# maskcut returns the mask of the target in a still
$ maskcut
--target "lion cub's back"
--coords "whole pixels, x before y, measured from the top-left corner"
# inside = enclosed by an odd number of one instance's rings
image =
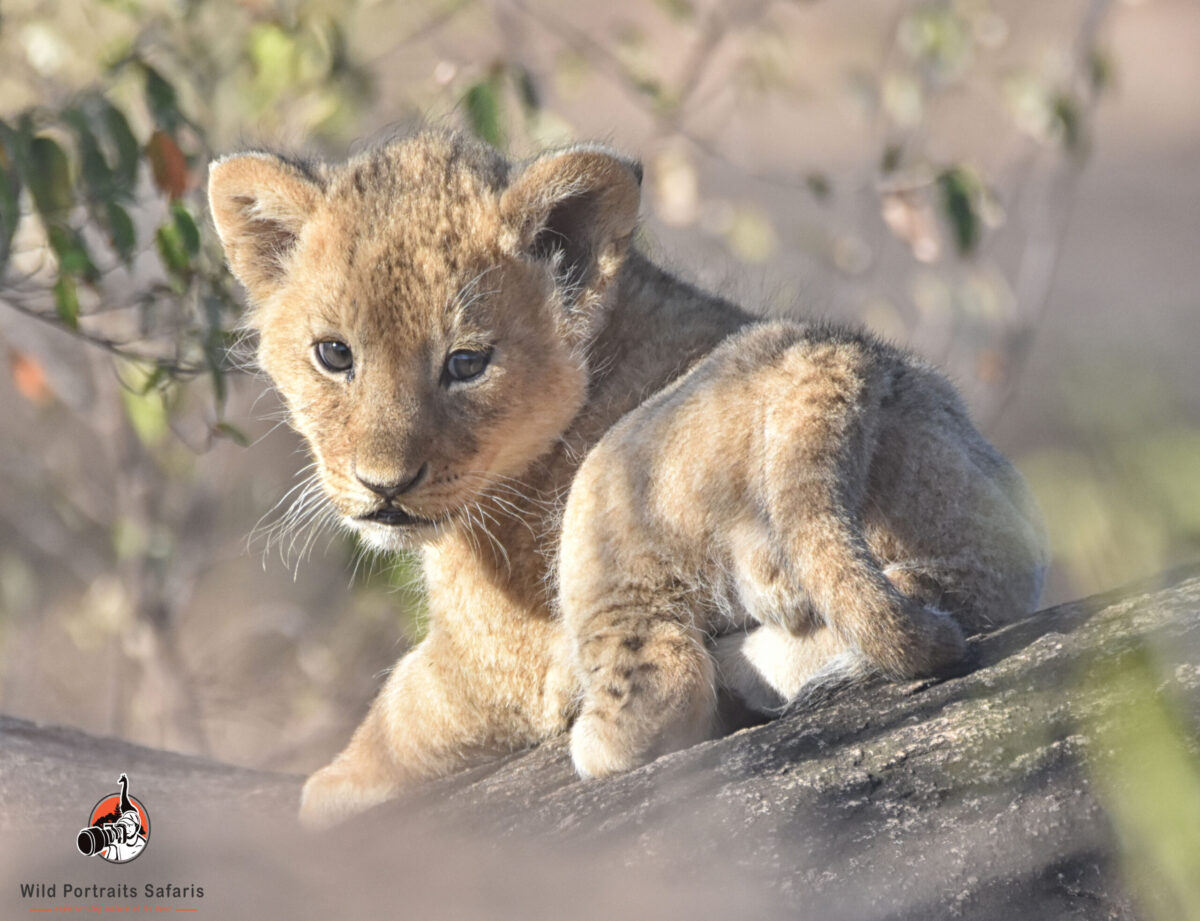
[[[631,580],[659,578],[666,567],[683,579],[713,585],[742,571],[786,570],[772,516],[772,497],[797,478],[828,472],[805,457],[837,454],[839,484],[853,515],[861,511],[865,536],[880,564],[912,572],[911,583],[939,582],[967,603],[954,611],[970,629],[1029,612],[1036,598],[1044,556],[1040,520],[1018,473],[976,430],[954,388],[938,371],[916,357],[853,330],[817,323],[772,322],[755,325],[730,338],[686,374],[623,417],[589,453],[573,484],[564,519],[561,561],[564,588],[602,585],[617,572]],[[805,401],[820,410],[851,403],[856,433],[837,444],[838,434],[818,425],[782,428],[781,419],[794,421]],[[780,598],[778,604],[800,604],[804,599]]]
[[[751,546],[756,554],[770,552],[765,489],[772,474],[764,452],[784,438],[795,441],[795,434],[772,431],[772,411],[805,396],[830,363],[881,368],[894,360],[890,349],[875,356],[876,342],[837,327],[784,322],[755,324],[729,338],[690,371],[625,415],[590,451],[574,480],[565,513],[560,558],[560,580],[566,591],[574,583],[605,580],[614,570],[636,580],[639,571],[676,570],[683,579],[706,578],[715,560],[724,561]]]

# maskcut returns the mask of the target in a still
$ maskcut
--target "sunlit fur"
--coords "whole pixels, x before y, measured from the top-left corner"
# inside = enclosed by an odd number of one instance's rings
[[[1029,612],[1038,600],[1045,555],[1039,518],[1021,478],[975,429],[959,396],[936,369],[863,333],[821,323],[773,322],[755,325],[729,339],[686,375],[628,414],[593,448],[575,478],[564,515],[559,576],[562,617],[577,642],[580,672],[588,676],[581,712],[572,730],[571,749],[576,768],[587,777],[627,770],[663,753],[709,737],[717,726],[716,685],[730,686],[751,709],[776,714],[818,687],[880,673],[893,678],[927,677],[960,662],[965,650],[963,631],[978,632]]]
[[[671,415],[632,414],[644,422],[632,442],[606,439],[603,452],[588,453],[621,419],[752,322],[737,306],[698,291],[654,266],[629,246],[637,218],[641,168],[603,149],[581,145],[513,165],[487,147],[452,134],[427,133],[327,167],[253,152],[216,161],[210,169],[210,208],[231,266],[247,289],[259,358],[312,451],[313,465],[277,528],[303,552],[316,527],[348,526],[379,552],[418,545],[429,602],[429,634],[395,668],[345,750],[306,783],[301,816],[320,825],[380,803],[417,780],[448,772],[489,754],[526,747],[575,726],[572,747],[581,774],[609,774],[710,732],[712,703],[720,683],[764,708],[820,680],[846,658],[847,642],[795,644],[777,618],[748,633],[754,619],[735,624],[741,644],[718,636],[704,607],[750,597],[716,586],[721,566],[697,580],[637,581],[650,570],[629,563],[635,547],[673,547],[635,514],[652,498],[632,444],[661,447],[686,469],[747,468],[764,483],[860,477],[873,460],[847,441],[843,467],[833,460],[817,471],[804,468],[806,437],[820,455],[820,429],[781,431],[780,452],[794,447],[799,465],[761,468],[739,452],[751,442],[723,439],[718,422],[751,419],[756,397],[735,378],[704,424],[678,433]],[[818,612],[841,640],[869,639],[866,661],[887,660],[894,639],[910,672],[946,659],[936,628],[908,630],[895,613],[836,588],[845,568],[836,546],[805,577],[816,581],[777,602],[800,607],[804,590],[842,606]],[[916,547],[928,558],[964,541],[958,517],[943,513],[958,494],[951,482],[925,491],[919,478],[903,487],[917,526],[934,535],[924,542],[887,542],[900,523],[884,516],[871,546],[897,548],[887,560],[859,562],[901,593],[927,589],[922,561],[903,552]],[[1020,567],[1040,558],[1035,526],[1017,518],[987,521],[999,544],[1032,546],[998,561],[997,577],[1029,581]],[[750,512],[683,491],[658,527],[697,513],[736,526]],[[491,363],[477,380],[451,382],[443,372],[447,355],[458,349],[491,350]],[[327,339],[346,343],[354,357],[352,374],[329,373],[315,358],[314,345]],[[773,545],[770,528],[731,539],[748,559],[796,549],[794,543]],[[1018,482],[1003,461],[970,476]],[[849,417],[875,412],[846,388]],[[751,348],[742,358],[748,382],[762,357]],[[1030,601],[1015,609],[985,610],[995,620],[1023,615]],[[918,624],[943,624],[940,613],[920,608]],[[895,463],[921,465],[921,444]],[[362,520],[385,509],[400,524]],[[572,491],[573,479],[586,456],[589,475]],[[949,624],[950,655],[961,649],[956,626]],[[562,594],[554,574],[562,534]],[[886,451],[877,456],[881,473],[895,466]],[[969,584],[956,611],[973,610]],[[830,381],[853,371],[832,362]],[[816,509],[796,521],[826,522]],[[571,493],[565,534],[562,508]]]

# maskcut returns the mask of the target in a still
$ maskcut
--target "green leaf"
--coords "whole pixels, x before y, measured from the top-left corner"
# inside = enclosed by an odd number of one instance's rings
[[[161,225],[156,232],[156,245],[163,264],[171,278],[179,282],[186,282],[190,272],[190,261],[185,244],[178,229],[172,221]]]
[[[85,243],[78,232],[59,223],[47,223],[47,232],[49,243],[58,260],[60,276],[68,276],[81,279],[87,282],[95,282],[99,277],[99,272],[92,260]]]
[[[14,190],[12,181],[15,177],[15,171],[5,169],[0,166],[0,274],[7,263],[11,247],[11,243],[20,217],[19,212],[18,197],[14,192],[19,190],[19,186]]]
[[[496,147],[502,147],[504,142],[501,124],[500,103],[496,78],[490,78],[473,84],[467,91],[464,97],[464,103],[468,122],[471,129],[479,138]]]
[[[213,433],[219,436],[228,438],[241,447],[248,447],[251,442],[250,437],[236,427],[229,423],[225,422],[218,422],[213,427]]]
[[[161,129],[173,134],[179,126],[182,120],[175,89],[157,70],[148,65],[143,65],[145,76],[145,90],[147,103],[155,122]]]
[[[170,380],[167,372],[161,365],[142,362],[129,362],[125,365],[130,374],[122,380],[126,387],[138,396],[145,396],[162,388]]]
[[[74,280],[63,272],[58,279],[54,287],[54,292],[56,311],[59,317],[69,329],[78,329],[79,305],[77,289]]]
[[[1077,99],[1070,94],[1062,93],[1054,98],[1052,109],[1055,123],[1061,133],[1063,143],[1067,150],[1076,153],[1082,150],[1084,137],[1084,129],[1083,118],[1080,105]]]
[[[1111,88],[1116,76],[1116,66],[1111,54],[1099,48],[1092,48],[1087,57],[1088,78],[1093,93],[1098,96]]]
[[[633,86],[642,94],[646,96],[652,101],[663,111],[671,111],[676,104],[675,100],[667,96],[661,81],[651,77],[633,77]]]
[[[28,175],[30,171],[30,156],[29,147],[33,137],[32,121],[29,112],[25,112],[20,116],[16,128],[0,120],[0,145],[4,150],[5,167],[16,182],[28,186]]]
[[[177,200],[172,203],[171,210],[173,221],[183,247],[189,256],[194,257],[199,254],[201,239],[197,224],[185,205],[181,201]]]
[[[896,31],[899,44],[912,60],[930,67],[940,79],[945,80],[959,75],[971,59],[972,43],[968,22],[956,5],[948,3],[922,3],[902,18]]]
[[[974,252],[981,236],[982,223],[977,206],[980,189],[979,178],[970,170],[960,165],[946,170],[938,176],[938,183],[942,196],[942,207],[951,227],[959,254],[965,256]]]
[[[541,95],[533,76],[529,69],[523,66],[517,65],[515,69],[514,77],[517,85],[518,93],[522,106],[527,115],[536,112],[541,109]]]
[[[665,14],[678,23],[683,23],[691,21],[695,18],[695,9],[690,0],[656,0],[656,4]]]
[[[149,384],[140,390],[130,387],[121,389],[122,400],[128,420],[141,441],[148,446],[152,447],[162,442],[169,429],[169,423],[167,409],[162,391],[158,390],[156,384]]]
[[[299,69],[299,50],[296,38],[276,23],[264,23],[254,27],[249,37],[249,53],[254,66],[256,81],[270,100],[280,96],[296,83]]]
[[[8,150],[8,143],[12,132],[4,126],[0,133],[0,272],[7,262],[13,236],[20,220],[20,211],[19,207],[21,184],[20,176],[15,159]]]
[[[881,172],[886,175],[893,173],[900,167],[903,155],[903,151],[900,145],[896,144],[889,144],[885,148],[881,157],[880,166]]]
[[[28,184],[38,211],[46,218],[58,218],[73,205],[74,199],[68,157],[59,144],[51,138],[44,136],[37,136],[30,141],[29,148],[30,161],[29,165]]]
[[[77,108],[64,113],[64,119],[71,125],[75,132],[80,156],[80,170],[83,181],[94,200],[102,201],[111,197],[113,186],[113,172],[104,156],[97,138],[93,131],[85,114]]]
[[[202,344],[205,360],[210,372],[214,398],[218,407],[224,406],[227,395],[226,369],[224,362],[227,354],[227,350],[220,329],[214,329],[209,331]]]
[[[122,191],[132,194],[136,184],[138,165],[141,154],[140,146],[135,138],[123,113],[107,101],[102,104],[100,118],[117,155],[117,162],[114,170],[115,180]]]
[[[220,296],[211,292],[202,296],[202,303],[205,326],[202,344],[204,357],[211,374],[214,398],[219,408],[223,405],[227,396],[226,376],[228,353],[227,335],[222,325],[224,302]]]
[[[136,242],[136,232],[133,222],[128,213],[122,206],[111,200],[105,203],[105,216],[113,248],[126,265],[130,265]]]

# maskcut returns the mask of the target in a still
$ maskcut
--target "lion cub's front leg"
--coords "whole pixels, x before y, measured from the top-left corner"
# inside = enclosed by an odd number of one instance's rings
[[[345,749],[330,764],[311,775],[303,788],[300,813],[301,821],[312,827],[325,827],[393,798],[407,784],[420,777],[436,775],[452,766],[456,736],[469,736],[475,729],[458,723],[454,695],[438,662],[437,638],[430,637],[397,664]]]
[[[536,617],[508,592],[509,587],[463,559],[464,541],[427,549],[423,566],[429,593],[430,633],[396,665],[346,749],[305,784],[301,814],[307,825],[328,825],[393,797],[424,780],[444,775],[495,754],[522,749],[564,731],[572,711],[576,686],[565,632],[548,611]]]

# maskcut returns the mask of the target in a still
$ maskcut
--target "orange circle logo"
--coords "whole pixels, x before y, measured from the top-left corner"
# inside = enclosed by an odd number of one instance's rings
[[[101,798],[89,812],[88,825],[77,834],[77,849],[85,856],[98,856],[111,863],[127,863],[137,858],[144,851],[150,835],[150,817],[144,805],[128,793],[128,777],[123,773],[119,779],[121,790]]]

